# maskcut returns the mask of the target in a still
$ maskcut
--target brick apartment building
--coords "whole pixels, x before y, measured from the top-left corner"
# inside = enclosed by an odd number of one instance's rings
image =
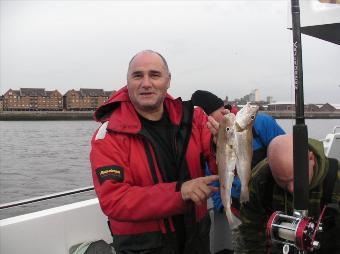
[[[0,111],[3,111],[3,96],[0,96]]]
[[[62,97],[61,93],[57,90],[49,91],[45,91],[45,89],[39,88],[20,88],[20,90],[14,90],[10,89],[4,94],[3,99],[3,109],[7,111],[57,111],[62,110]]]
[[[73,89],[68,91],[67,91],[63,97],[64,110],[71,111],[83,111],[94,110],[110,98],[110,96],[116,91],[105,91],[102,89],[81,89],[78,91]]]

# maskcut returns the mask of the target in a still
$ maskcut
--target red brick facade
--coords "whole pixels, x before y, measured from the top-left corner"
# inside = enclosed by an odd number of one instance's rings
[[[14,90],[10,89],[4,94],[3,101],[3,109],[7,111],[57,111],[62,110],[62,96],[60,92],[56,90],[50,91],[45,91],[45,89],[26,88],[22,88],[19,90]]]
[[[80,89],[79,91],[72,89],[65,93],[63,97],[64,103],[64,109],[68,111],[71,110],[71,111],[80,110],[80,111],[85,110],[94,110],[97,108],[110,98],[114,91],[105,91],[102,89]]]

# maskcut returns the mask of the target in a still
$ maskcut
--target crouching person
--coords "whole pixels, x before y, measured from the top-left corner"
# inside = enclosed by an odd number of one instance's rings
[[[235,253],[282,253],[282,245],[278,245],[268,246],[266,236],[266,225],[270,215],[275,211],[281,211],[289,215],[293,214],[293,144],[293,139],[292,135],[282,135],[273,139],[268,148],[268,156],[254,168],[250,182],[250,202],[241,205],[241,213],[242,225],[233,232]],[[313,139],[309,139],[309,151],[308,155],[309,165],[309,200],[308,215],[318,219],[322,209],[326,204],[325,217],[323,223],[324,232],[319,233],[321,248],[312,253],[340,253],[340,242],[336,240],[340,232],[339,197],[340,190],[339,171],[339,162],[334,159],[330,159],[325,156],[322,142]],[[292,253],[293,248],[290,248]]]

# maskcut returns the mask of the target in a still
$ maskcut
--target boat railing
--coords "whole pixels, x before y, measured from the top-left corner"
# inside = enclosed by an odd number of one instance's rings
[[[339,129],[340,130],[340,126],[335,126],[333,129],[333,134],[337,133],[336,130]],[[339,131],[339,132],[340,132],[340,131]]]
[[[87,186],[89,187],[85,187],[71,190],[55,193],[42,196],[36,197],[31,198],[17,201],[1,204],[0,205],[0,210],[19,206],[38,202],[47,200],[61,197],[66,196],[72,195],[84,192],[93,191],[95,187],[91,186]]]
[[[318,139],[322,142],[328,142],[330,141],[330,137],[331,137],[335,134],[340,133],[340,126],[335,126],[333,129],[331,134],[326,136],[326,137],[322,139]],[[339,129],[339,131],[336,130]]]

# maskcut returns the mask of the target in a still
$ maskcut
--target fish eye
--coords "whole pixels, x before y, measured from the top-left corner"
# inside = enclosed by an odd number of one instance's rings
[[[229,131],[231,129],[228,127],[227,126],[226,131]]]
[[[255,115],[252,115],[251,118],[253,121],[255,119]]]

